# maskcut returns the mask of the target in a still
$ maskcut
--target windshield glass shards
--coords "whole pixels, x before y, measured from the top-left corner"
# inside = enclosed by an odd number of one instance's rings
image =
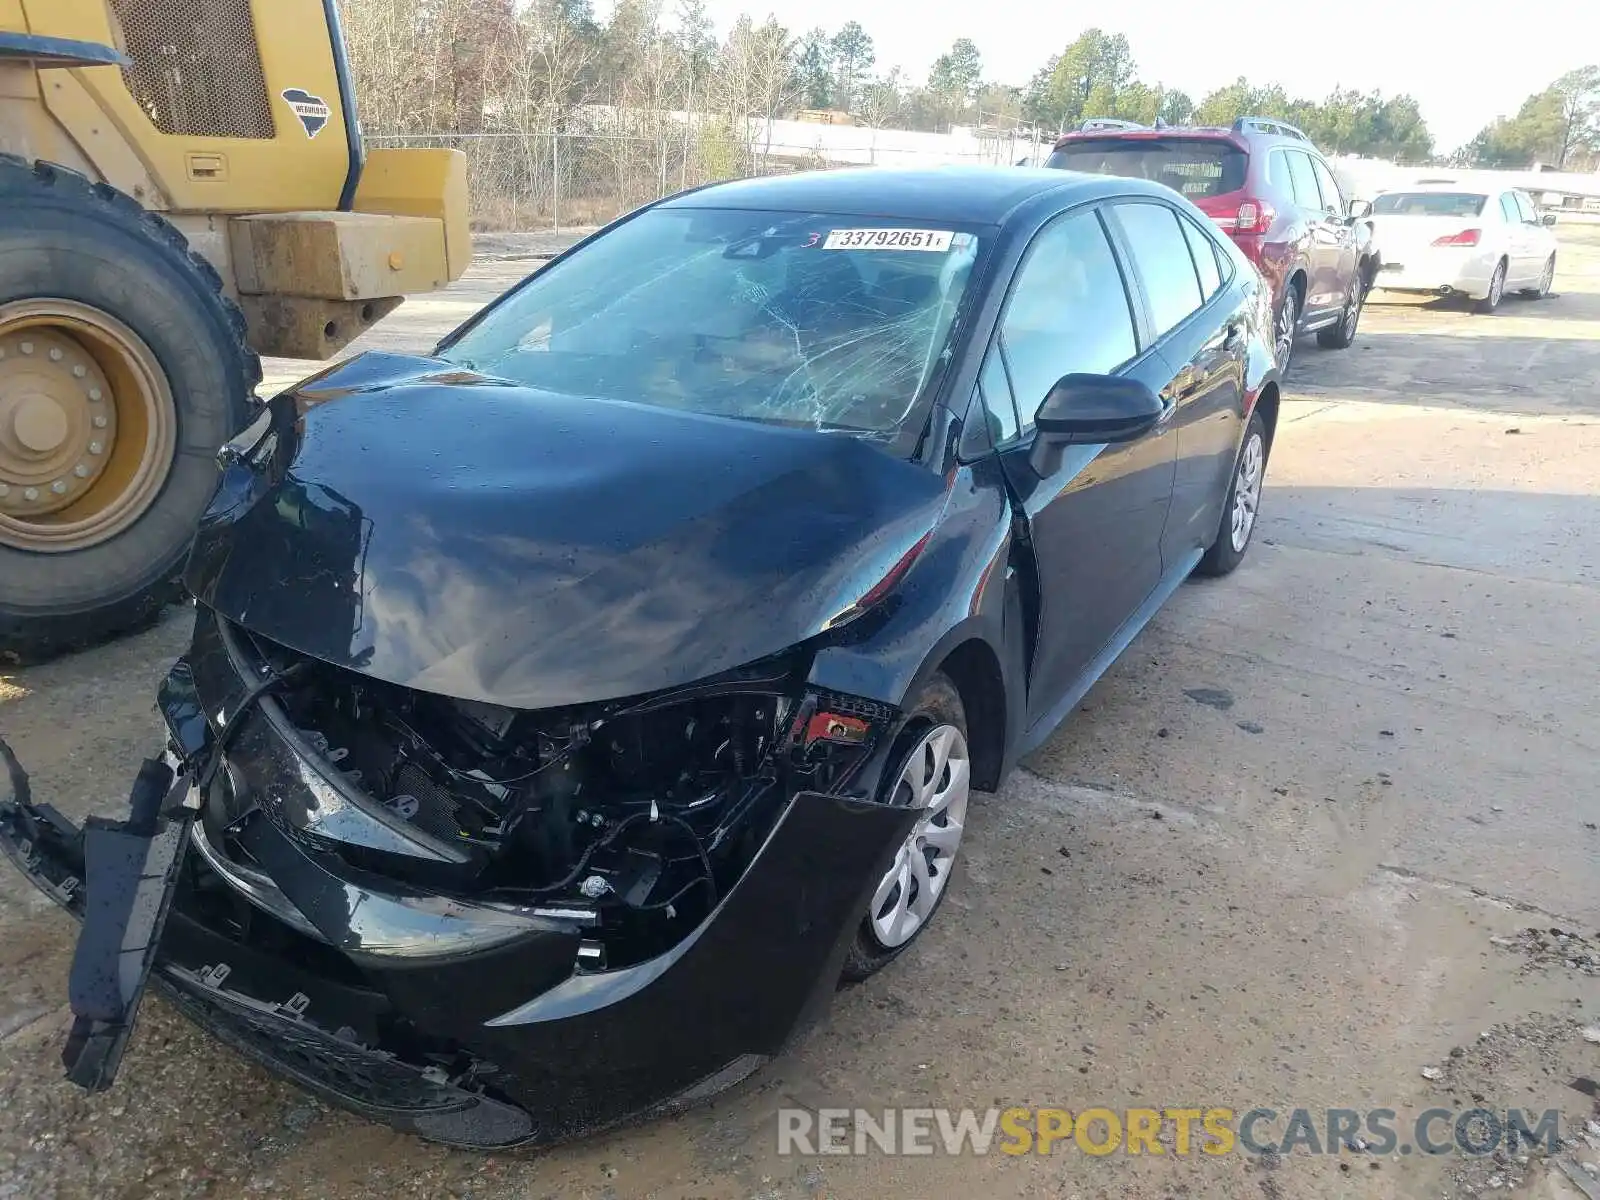
[[[887,435],[898,429],[940,364],[978,255],[980,238],[972,231],[869,218],[812,214],[669,208],[648,211],[535,276],[441,353],[442,357],[477,371],[541,389],[802,427]]]

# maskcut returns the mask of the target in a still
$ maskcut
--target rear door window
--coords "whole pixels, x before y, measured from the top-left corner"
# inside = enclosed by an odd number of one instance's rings
[[[1150,304],[1154,336],[1158,338],[1177,326],[1199,307],[1203,301],[1195,266],[1177,213],[1164,205],[1155,203],[1123,202],[1115,205],[1115,212],[1125,234],[1132,257]]]
[[[1286,195],[1292,195],[1292,183],[1288,161],[1285,152],[1279,149],[1271,151],[1268,157],[1267,182],[1276,190]]]
[[[1284,155],[1288,162],[1294,199],[1297,205],[1305,209],[1319,210],[1323,207],[1318,188],[1315,174],[1308,156],[1299,151],[1283,151]]]
[[[1513,225],[1520,224],[1522,219],[1514,197],[1511,193],[1503,193],[1500,198],[1500,205],[1505,221]]]
[[[1180,224],[1191,251],[1200,282],[1203,299],[1209,299],[1220,290],[1222,279],[1216,248],[1209,237],[1202,232],[1192,221],[1180,218]]]
[[[1050,167],[1104,175],[1143,179],[1162,183],[1190,199],[1214,197],[1241,190],[1245,186],[1247,155],[1235,146],[1218,138],[1096,138],[1070,142],[1054,151],[1046,164]]]
[[[1524,193],[1519,191],[1512,193],[1523,223],[1538,224],[1539,220],[1534,206],[1530,198]]]

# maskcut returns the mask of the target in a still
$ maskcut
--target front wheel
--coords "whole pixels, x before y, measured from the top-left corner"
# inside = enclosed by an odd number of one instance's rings
[[[1257,522],[1267,456],[1266,430],[1262,414],[1258,410],[1252,413],[1225,501],[1216,537],[1196,568],[1199,574],[1218,577],[1231,573],[1245,557]]]
[[[1318,331],[1318,344],[1327,349],[1348,349],[1355,340],[1367,293],[1363,272],[1358,269],[1352,281],[1346,306],[1338,324]]]
[[[896,772],[886,778],[886,802],[920,810],[917,820],[881,880],[877,884],[841,971],[845,982],[862,981],[891,962],[927,927],[948,889],[964,831],[970,795],[971,765],[964,708],[958,691],[945,675],[935,674],[907,705],[908,717],[897,740]]]
[[[1556,262],[1554,253],[1548,259],[1543,269],[1539,282],[1533,289],[1522,289],[1522,295],[1530,299],[1542,299],[1548,295],[1553,286]]]

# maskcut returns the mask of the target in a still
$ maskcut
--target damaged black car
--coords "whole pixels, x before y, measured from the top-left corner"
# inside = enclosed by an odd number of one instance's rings
[[[170,741],[135,771],[126,819],[71,824],[41,796],[1,741],[0,847],[82,925],[68,986],[74,1020],[63,1054],[69,1078],[92,1091],[111,1086],[147,986],[240,1052],[354,1112],[445,1142],[484,1148],[547,1143],[690,1103],[748,1076],[816,1017],[838,984],[879,971],[924,932],[950,887],[974,790],[989,791],[1053,729],[1186,576],[1231,572],[1249,547],[1279,405],[1265,290],[1248,262],[1177,194],[1140,181],[1001,168],[824,172],[719,185],[679,195],[623,218],[535,273],[421,358],[369,352],[277,395],[219,457],[220,483],[196,536],[186,576],[197,603],[193,642],[157,690]]]

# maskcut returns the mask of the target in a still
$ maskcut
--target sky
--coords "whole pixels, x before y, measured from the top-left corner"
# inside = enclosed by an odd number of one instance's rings
[[[1383,4],[1342,2],[1177,4],[1172,0],[1119,0],[1114,4],[985,5],[966,0],[882,0],[874,6],[857,0],[706,0],[720,36],[743,11],[762,21],[769,11],[796,34],[819,25],[831,33],[853,18],[874,38],[878,73],[898,65],[914,80],[922,80],[935,58],[960,36],[971,37],[982,53],[985,80],[1021,85],[1088,26],[1128,36],[1141,80],[1184,89],[1195,99],[1245,74],[1256,86],[1277,82],[1292,96],[1321,99],[1338,86],[1414,95],[1440,149],[1446,152],[1466,142],[1494,117],[1514,113],[1523,100],[1568,70],[1600,57],[1600,17],[1585,35],[1576,16],[1562,20],[1554,7],[1536,2],[1492,7],[1484,0],[1388,0]]]

